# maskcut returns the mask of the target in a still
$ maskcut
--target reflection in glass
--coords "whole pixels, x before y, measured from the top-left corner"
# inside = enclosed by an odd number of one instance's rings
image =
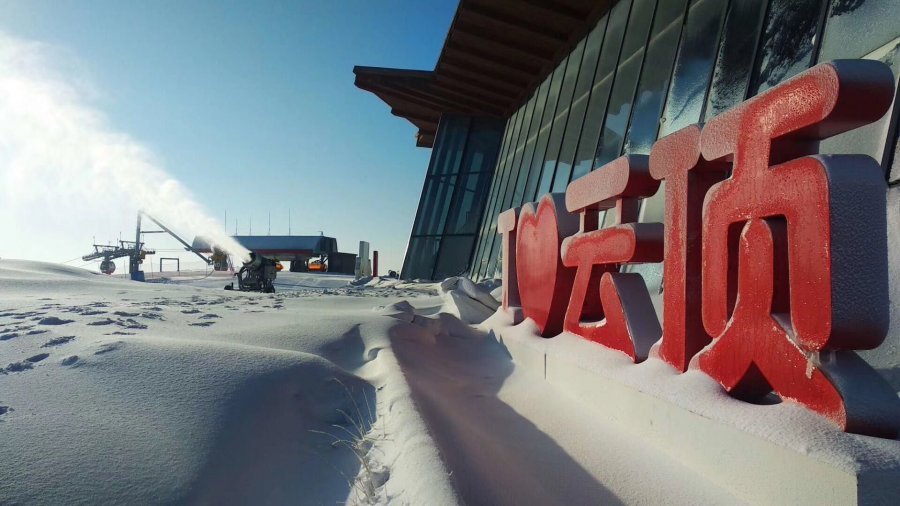
[[[717,51],[719,37],[725,16],[728,0],[693,0],[691,4],[683,31],[660,128],[659,138],[700,121]]]
[[[681,32],[686,5],[686,0],[668,0],[659,4],[653,24],[652,35],[648,46],[629,128],[627,140],[624,151],[629,154],[648,154],[653,143],[656,139],[662,107],[668,87],[671,71]]]
[[[598,27],[583,40],[581,45],[583,50],[572,96],[558,158],[552,191],[557,192],[564,192],[570,179],[577,145],[579,138],[599,55],[599,47],[603,36],[602,27]],[[591,52],[587,50],[590,45]]]
[[[603,122],[623,40],[630,7],[630,0],[624,0],[617,3],[609,13],[607,23],[607,27],[597,67],[583,126],[576,154],[572,179],[576,179],[592,170],[601,128]]]
[[[460,265],[467,266],[472,257],[472,250],[487,194],[491,184],[501,138],[504,133],[504,121],[495,119],[462,117],[445,115],[441,120],[430,163],[430,172],[426,179],[422,198],[414,225],[401,275],[405,278],[434,279],[457,273]]]
[[[860,58],[881,47],[900,35],[900,24],[898,20],[900,4],[897,0],[833,0],[825,26],[818,61],[825,61],[848,58]]]
[[[721,113],[746,99],[754,59],[766,6],[766,2],[755,0],[732,0],[729,5],[725,26],[722,32],[719,51],[709,92],[705,116],[706,120]]]
[[[547,143],[549,139],[549,120],[555,112],[556,102],[550,100],[549,93],[551,86],[552,74],[542,84],[539,90],[539,95],[543,95],[544,105],[541,121],[538,128],[534,151],[528,170],[529,172],[522,200],[523,203],[535,200],[541,176],[541,170],[546,150]]]
[[[552,165],[547,172],[545,162],[548,155],[549,140],[552,134],[553,120],[556,116],[559,104],[560,88],[561,88],[568,58],[565,59],[557,66],[552,75],[550,89],[540,131],[536,148],[537,152],[541,155],[539,159],[535,156],[534,161],[540,164],[538,167],[532,166],[531,170],[539,173],[537,186],[534,199],[541,195],[549,190],[552,174]]]
[[[753,84],[750,89],[750,97],[772,87],[810,67],[814,56],[813,52],[822,12],[826,2],[822,0],[771,0],[767,16],[762,45],[754,74]]]
[[[543,118],[543,114],[547,96],[547,90],[549,84],[546,79],[543,85],[535,92],[534,97],[536,97],[535,107],[529,128],[519,174],[512,200],[512,205],[517,206],[524,203],[526,187],[533,178],[531,178],[531,169],[534,156],[538,133]]]
[[[557,104],[551,127],[550,134],[545,154],[538,194],[542,195],[550,191],[554,181],[555,170],[563,137],[565,133],[565,127],[571,102],[584,49],[583,39],[567,58],[568,63],[565,70]]]
[[[645,51],[645,46],[649,32],[656,2],[651,0],[634,0],[619,64],[617,70],[610,100],[594,163],[595,168],[602,166],[620,156],[624,140],[625,133],[631,113],[637,83],[640,73]]]

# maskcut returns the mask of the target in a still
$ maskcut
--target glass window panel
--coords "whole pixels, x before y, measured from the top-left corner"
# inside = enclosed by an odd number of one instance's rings
[[[448,176],[434,176],[440,180],[437,192],[437,196],[434,202],[433,212],[424,229],[424,234],[429,235],[442,233],[444,225],[449,209],[450,200],[455,191],[458,175],[450,175]]]
[[[430,279],[441,280],[453,276],[458,276],[464,274],[467,270],[474,240],[474,236],[470,235],[464,236],[446,236],[441,239],[440,250],[434,272]]]
[[[755,95],[778,84],[810,67],[814,58],[815,39],[818,32],[822,11],[825,6],[825,0],[771,0],[766,18],[762,45],[755,69],[753,83],[749,91],[751,96]]]
[[[540,160],[534,160],[540,164],[537,170],[541,173],[538,177],[539,183],[536,189],[535,200],[548,191],[552,181],[552,165],[547,172],[545,162],[548,152],[547,148],[552,131],[556,114],[559,104],[559,94],[565,72],[565,68],[568,60],[566,59],[557,66],[553,73],[549,93],[536,148],[536,153],[540,153]],[[536,170],[533,164],[531,171]]]
[[[536,136],[534,152],[531,159],[528,178],[523,194],[522,203],[536,200],[537,189],[541,176],[541,169],[548,139],[549,139],[549,119],[555,110],[555,102],[551,102],[548,97],[552,75],[548,77],[542,84],[539,90],[539,94],[543,95],[544,107],[543,112]]]
[[[654,10],[655,0],[634,0],[619,65],[617,71],[594,165],[595,168],[602,166],[620,156],[630,116],[638,79],[640,73]]]
[[[728,0],[694,0],[690,7],[680,43],[664,113],[661,122],[659,138],[700,121],[719,43],[711,44],[712,39],[718,42],[726,11]]]
[[[900,24],[898,20],[900,4],[897,0],[832,0],[825,27],[820,50],[819,61],[847,58],[859,58],[883,46],[900,35]]]
[[[547,90],[549,87],[549,83],[546,79],[541,86],[535,93],[537,99],[534,112],[529,130],[522,162],[521,172],[517,181],[511,205],[511,207],[522,205],[526,200],[527,186],[537,179],[531,175],[538,134],[542,122],[547,96]]]
[[[743,101],[746,97],[753,64],[754,55],[757,47],[763,18],[765,12],[766,2],[755,0],[730,0],[726,22],[721,37],[720,46],[710,87],[705,116],[707,120]]]
[[[426,227],[427,215],[430,216],[434,206],[434,201],[436,198],[439,184],[439,180],[433,177],[429,177],[425,183],[425,188],[422,195],[421,204],[412,233],[415,235],[423,234]]]
[[[490,212],[497,194],[500,183],[502,168],[502,162],[509,147],[515,116],[515,114],[507,120],[504,130],[502,147],[498,156],[493,170],[494,174],[491,185],[488,201],[483,212],[486,213],[482,220],[482,224],[476,254],[474,268],[479,270],[474,272],[476,277],[480,277],[480,273],[486,265],[486,260],[484,254],[488,240],[486,239],[491,219]]]
[[[648,47],[632,114],[624,152],[631,154],[648,154],[657,136],[662,108],[667,91],[675,55],[680,40],[686,4],[686,0],[668,0],[659,4],[654,21],[651,39]]]
[[[576,154],[576,159],[573,171],[573,179],[580,177],[592,170],[598,142],[619,57],[628,17],[630,1],[619,1],[610,12],[608,16],[607,27],[584,122]]]
[[[576,152],[581,135],[583,126],[597,67],[606,26],[606,22],[601,22],[589,33],[586,39],[584,54],[569,114],[567,126],[560,153],[557,169],[558,191],[563,191],[570,180],[574,178],[572,171],[575,164]]]
[[[458,172],[468,130],[469,118],[450,116],[442,119],[441,123],[445,123],[444,128],[447,134],[440,146],[434,173],[437,174],[450,174]]]
[[[513,201],[515,189],[519,181],[527,178],[528,167],[523,165],[523,159],[526,149],[528,136],[535,113],[537,98],[535,93],[526,104],[526,113],[519,139],[516,154],[513,160],[513,172],[508,184],[506,201],[510,203]],[[540,111],[536,113],[540,117]],[[500,209],[501,212],[506,209]],[[510,207],[510,204],[505,207]]]
[[[500,257],[501,242],[501,238],[499,235],[495,235],[492,242],[491,254],[490,254],[484,275],[485,278],[497,278],[501,277],[501,265],[502,265]]]
[[[574,135],[576,143],[580,128],[580,118],[576,129],[573,125],[574,122],[569,120],[572,111],[572,107],[583,61],[583,56],[586,42],[584,38],[569,55],[569,61],[560,95],[560,102],[557,107],[557,113],[554,122],[560,125],[558,129],[554,126],[548,146],[548,154],[555,154],[555,172],[551,191],[564,191],[569,179],[571,171],[571,159],[566,163],[561,156],[563,143],[566,137]],[[590,67],[590,79],[592,79],[594,67],[592,63]],[[565,100],[565,109],[560,108]]]
[[[486,254],[490,256],[491,252],[489,248],[494,244],[493,237],[496,233],[496,219],[500,212],[511,172],[511,163],[512,153],[515,149],[513,143],[517,141],[519,131],[524,115],[524,106],[515,113],[516,117],[515,126],[511,138],[511,145],[506,157],[503,168],[502,178],[498,187],[493,206],[486,218],[489,220],[486,224],[488,228],[483,235],[488,239]]]
[[[411,239],[406,261],[404,263],[401,276],[405,279],[423,279],[430,280],[432,275],[434,264],[434,258],[436,258],[440,244],[440,237],[416,237]]]
[[[482,205],[486,197],[487,187],[484,183],[491,175],[486,172],[471,174],[460,184],[450,212],[450,218],[443,232],[445,234],[475,234],[481,215]]]

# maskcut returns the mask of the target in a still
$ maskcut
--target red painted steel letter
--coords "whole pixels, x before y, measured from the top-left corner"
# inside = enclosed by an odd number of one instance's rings
[[[521,304],[524,316],[532,319],[537,324],[540,335],[550,337],[561,333],[567,303],[572,287],[574,271],[561,264],[559,251],[563,238],[577,231],[577,218],[566,212],[563,194],[547,194],[539,202],[536,209],[530,202],[521,208],[516,235],[516,267]]]
[[[577,268],[564,326],[565,330],[624,353],[637,362],[645,359],[653,343],[659,339],[661,331],[642,275],[635,273],[619,273],[619,266],[628,263],[657,262],[662,260],[662,225],[657,223],[636,223],[640,198],[654,195],[660,183],[650,177],[646,155],[631,155],[621,157],[571,183],[566,191],[566,204],[569,211],[579,213],[579,232],[564,241],[562,247],[563,265]],[[599,210],[614,209],[617,219],[613,226],[598,230]]]
[[[784,399],[797,402],[837,423],[844,430],[875,435],[895,435],[900,402],[886,382],[851,350],[876,348],[886,336],[889,309],[884,178],[879,165],[867,156],[802,156],[816,151],[816,141],[874,121],[883,115],[893,100],[893,78],[889,69],[878,61],[858,60],[823,63],[711,120],[701,134],[702,155],[709,160],[733,160],[733,175],[710,190],[703,207],[703,322],[714,342],[696,357],[698,366],[736,396],[753,397],[773,391]]]
[[[663,336],[657,351],[659,357],[683,373],[687,369],[691,358],[712,340],[703,327],[701,308],[701,285],[702,217],[703,199],[710,187],[726,177],[727,164],[707,162],[700,157],[700,125],[691,125],[661,139],[653,146],[649,161],[650,172],[656,180],[665,180],[665,214],[663,292]]]

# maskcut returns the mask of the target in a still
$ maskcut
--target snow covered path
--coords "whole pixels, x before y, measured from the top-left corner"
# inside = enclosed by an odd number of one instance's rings
[[[686,467],[617,426],[599,420],[596,412],[514,363],[491,335],[480,333],[449,314],[475,314],[486,309],[457,291],[442,297],[423,295],[435,287],[415,289],[389,281],[358,287],[313,275],[288,275],[278,278],[292,288],[270,295],[223,291],[221,278],[165,284],[135,283],[48,264],[1,260],[0,275],[0,503],[33,504],[187,503],[192,504],[333,504],[337,502],[416,504],[706,504],[739,502]]]
[[[693,471],[610,422],[606,422],[591,409],[531,373],[515,367],[505,349],[490,336],[482,335],[450,323],[440,327],[416,318],[415,322],[392,328],[394,350],[412,388],[414,398],[440,448],[462,502],[472,504],[741,504],[740,500],[703,479]]]

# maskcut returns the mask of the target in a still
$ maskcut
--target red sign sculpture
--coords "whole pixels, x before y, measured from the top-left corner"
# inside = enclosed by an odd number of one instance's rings
[[[531,318],[537,325],[541,336],[549,337],[560,333],[563,329],[562,324],[573,283],[574,271],[565,267],[561,261],[559,252],[563,238],[577,232],[577,219],[565,211],[563,194],[547,194],[539,201],[536,211],[532,204],[526,204],[521,208],[516,235],[516,262],[519,291],[524,316]]]
[[[692,125],[660,139],[653,147],[650,156],[650,172],[654,178],[665,181],[665,268],[663,274],[663,312],[665,323],[658,352],[660,358],[682,372],[687,370],[690,359],[712,340],[703,327],[700,301],[701,295],[701,267],[703,198],[711,186],[725,178],[727,165],[703,160],[700,155],[700,126]]]
[[[880,63],[861,60],[822,64],[714,118],[702,131],[702,155],[709,160],[733,159],[732,177],[712,187],[706,197],[703,221],[703,322],[715,343],[698,356],[698,366],[732,392],[753,397],[773,390],[783,398],[794,400],[828,417],[845,429],[875,433],[882,429],[846,396],[855,381],[845,381],[846,366],[859,374],[853,360],[835,355],[837,350],[877,348],[886,335],[888,323],[886,217],[886,194],[880,165],[866,156],[801,156],[815,151],[817,141],[879,119],[893,100],[893,77],[889,69]]]
[[[653,343],[658,340],[661,332],[647,288],[640,274],[619,272],[619,265],[643,262],[658,262],[662,260],[663,226],[657,223],[637,223],[639,199],[655,194],[660,183],[650,177],[646,155],[634,155],[622,157],[570,184],[566,193],[567,210],[579,214],[579,232],[563,241],[562,248],[563,265],[577,269],[563,329],[624,353],[638,363],[646,358]],[[614,225],[598,230],[600,209],[614,212]],[[591,319],[592,323],[584,322],[583,318]]]
[[[825,416],[846,431],[894,437],[900,420],[900,401],[891,387],[852,350],[877,348],[886,336],[889,310],[884,179],[879,165],[868,156],[815,156],[818,141],[879,119],[894,100],[892,72],[878,61],[858,60],[821,64],[717,117],[704,127],[693,125],[658,141],[649,156],[624,156],[571,183],[565,195],[554,194],[501,215],[498,229],[503,235],[504,308],[521,305],[522,314],[536,323],[542,336],[551,337],[564,330],[621,352],[641,362],[655,341],[659,357],[681,372],[693,366],[712,377],[735,397],[751,400],[771,392]],[[659,326],[647,289],[640,274],[619,272],[624,264],[664,261],[663,328]],[[638,223],[639,200],[653,195],[665,180],[666,224]],[[615,212],[612,226],[600,228],[600,212]]]

